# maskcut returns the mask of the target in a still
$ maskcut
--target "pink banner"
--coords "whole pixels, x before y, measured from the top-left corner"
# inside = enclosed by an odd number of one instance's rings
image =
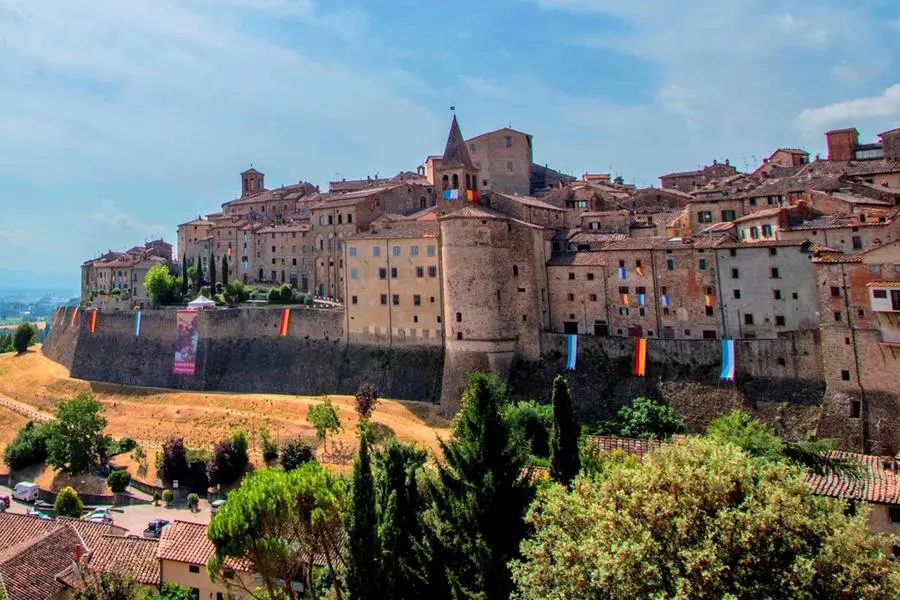
[[[173,373],[179,375],[194,375],[196,368],[196,355],[199,338],[197,327],[197,311],[187,310],[180,310],[176,312],[177,338],[173,369]]]

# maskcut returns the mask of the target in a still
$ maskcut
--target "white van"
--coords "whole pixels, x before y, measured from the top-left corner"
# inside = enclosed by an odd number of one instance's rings
[[[37,500],[39,495],[39,488],[37,484],[29,482],[21,482],[16,484],[13,490],[13,497],[18,500],[26,502],[33,502]]]

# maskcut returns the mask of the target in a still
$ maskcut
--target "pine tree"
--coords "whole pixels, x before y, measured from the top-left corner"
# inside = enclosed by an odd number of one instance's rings
[[[348,540],[349,552],[346,581],[350,600],[384,598],[378,586],[381,581],[380,568],[380,552],[377,529],[374,482],[371,466],[371,458],[368,445],[368,424],[364,419],[359,425],[359,452],[354,462],[353,479],[352,511],[348,525]]]
[[[430,530],[432,595],[455,598],[467,597],[497,600],[509,598],[512,590],[509,562],[519,557],[519,546],[528,531],[524,518],[535,492],[525,468],[528,450],[522,440],[501,415],[500,408],[506,394],[504,385],[493,375],[475,373],[470,377],[450,442],[440,442],[443,457],[428,488],[432,504],[427,515]],[[433,581],[436,568],[443,570],[444,581]]]
[[[227,256],[223,254],[222,261],[222,270],[221,268],[222,283],[223,289],[228,283],[228,277],[229,273],[228,266]]]
[[[379,511],[378,537],[381,549],[382,591],[385,599],[404,600],[428,596],[428,582],[426,570],[427,551],[423,544],[423,532],[422,515],[423,501],[416,475],[423,467],[428,454],[413,444],[402,444],[395,441],[375,455],[376,498]]]
[[[568,486],[580,470],[580,459],[578,446],[579,428],[574,416],[570,392],[566,379],[560,375],[553,380],[552,402],[553,410],[553,421],[550,439],[550,468],[553,479],[562,484]]]
[[[216,282],[216,266],[214,254],[211,253],[210,259],[209,274],[209,283],[211,294],[215,294]]]
[[[181,292],[183,296],[187,295],[188,289],[188,267],[185,253],[183,253],[181,268],[182,266],[182,279]]]

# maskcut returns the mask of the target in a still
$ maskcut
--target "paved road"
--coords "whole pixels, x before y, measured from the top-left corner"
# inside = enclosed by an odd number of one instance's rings
[[[201,500],[198,512],[193,513],[186,508],[167,508],[163,506],[142,505],[113,508],[113,520],[116,525],[126,528],[130,534],[141,535],[148,522],[154,519],[166,519],[170,521],[179,520],[208,524],[211,516],[208,502]],[[18,514],[24,514],[33,506],[13,499],[9,511]],[[9,495],[12,499],[12,491],[8,487],[0,486],[0,495]]]

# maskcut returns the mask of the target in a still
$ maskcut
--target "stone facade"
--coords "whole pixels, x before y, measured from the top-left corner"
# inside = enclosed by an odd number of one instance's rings
[[[531,194],[531,174],[533,158],[532,136],[509,128],[504,128],[466,140],[469,152],[475,166],[479,170],[480,186],[481,190],[524,196]]]

